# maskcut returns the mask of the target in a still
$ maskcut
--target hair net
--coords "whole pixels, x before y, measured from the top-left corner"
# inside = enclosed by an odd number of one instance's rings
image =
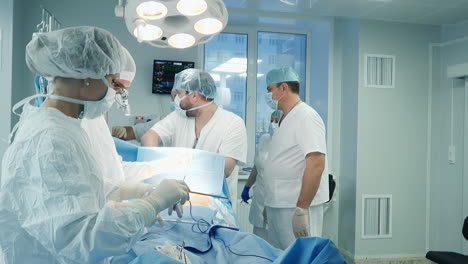
[[[283,67],[281,68],[272,70],[267,73],[266,80],[268,86],[272,84],[282,83],[284,82],[295,81],[299,82],[299,78],[296,72],[290,67]]]
[[[213,79],[210,74],[204,71],[197,69],[187,69],[182,71],[175,75],[174,88],[177,90],[184,90],[190,92],[197,92],[209,99],[214,99],[216,96],[216,88],[215,83]]]
[[[135,76],[136,72],[136,65],[134,59],[126,48],[122,47],[124,56],[122,57],[121,64],[120,79],[126,80],[132,82]]]
[[[40,75],[47,77],[61,77],[79,79],[91,78],[94,79],[100,79],[109,74],[119,74],[122,70],[122,61],[126,61],[125,56],[125,52],[121,44],[112,34],[105,30],[94,27],[73,27],[45,33],[36,33],[26,47],[26,63],[30,70]]]
[[[281,110],[276,110],[272,112],[271,117],[271,118],[275,118],[280,119],[282,117],[283,113],[283,111]]]

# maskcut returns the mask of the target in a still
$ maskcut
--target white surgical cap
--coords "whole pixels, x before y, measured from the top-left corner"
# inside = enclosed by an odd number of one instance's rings
[[[296,72],[290,67],[283,67],[281,68],[272,70],[267,73],[266,80],[268,86],[272,84],[274,84],[286,82],[295,81],[299,82],[299,78]]]
[[[134,59],[126,48],[122,47],[124,52],[124,55],[122,61],[122,69],[120,72],[120,79],[126,80],[132,82],[135,76],[136,72],[136,65]]]
[[[29,69],[33,72],[46,77],[61,77],[79,79],[91,78],[92,79],[100,79],[109,74],[120,74],[122,70],[122,61],[125,61],[126,56],[123,47],[117,39],[109,32],[100,28],[83,26],[85,27],[73,27],[45,33],[36,33],[26,47],[26,62]]]
[[[213,79],[210,74],[204,71],[197,69],[187,69],[182,71],[175,75],[174,88],[177,90],[184,90],[190,92],[197,92],[202,95],[209,99],[214,99],[216,96],[216,88],[215,83]]]

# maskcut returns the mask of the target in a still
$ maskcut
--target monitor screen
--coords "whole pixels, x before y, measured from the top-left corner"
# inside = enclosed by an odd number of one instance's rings
[[[179,73],[179,72],[188,68],[194,68],[194,62],[172,61],[158,60],[154,60],[153,69],[153,80],[152,93],[157,94],[170,94],[173,87],[174,83],[175,74]]]

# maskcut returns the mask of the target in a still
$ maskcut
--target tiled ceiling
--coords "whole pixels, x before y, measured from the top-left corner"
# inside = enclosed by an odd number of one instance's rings
[[[304,20],[311,20],[319,18],[336,17],[351,17],[355,18],[379,20],[435,25],[452,24],[468,20],[468,0],[224,0],[230,14],[235,21],[242,21],[241,17],[270,17],[282,19],[293,18]]]

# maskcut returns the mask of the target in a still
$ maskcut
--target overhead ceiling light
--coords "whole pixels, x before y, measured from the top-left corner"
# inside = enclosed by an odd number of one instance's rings
[[[188,16],[194,16],[199,15],[206,11],[208,6],[205,0],[180,0],[177,4],[177,10],[182,14]]]
[[[125,22],[128,30],[137,38],[139,42],[144,42],[153,46],[165,48],[184,48],[208,42],[226,27],[228,19],[228,14],[225,6],[223,0],[127,0],[123,12],[117,12],[116,16],[123,13]],[[119,7],[123,7],[119,3]]]
[[[136,28],[135,28],[133,32],[134,36],[138,39],[139,42],[146,41],[152,41],[158,39],[162,36],[163,32],[162,29],[157,26],[151,25],[152,24],[147,24],[143,21],[137,21],[136,23],[138,24]]]
[[[214,72],[220,72],[239,73],[243,73],[247,71],[247,59],[245,58],[241,58],[235,57],[222,64],[212,70]]]
[[[166,16],[168,12],[167,7],[163,4],[159,2],[151,1],[147,1],[138,5],[136,9],[137,14],[142,18],[151,20],[160,19]]]
[[[281,2],[288,5],[295,6],[297,5],[298,1],[296,0],[280,0],[280,2]]]
[[[194,37],[192,35],[183,33],[179,33],[174,35],[169,38],[168,42],[172,47],[182,49],[190,47],[194,45],[196,41]]]
[[[217,19],[213,18],[205,18],[195,23],[194,27],[196,31],[200,33],[205,35],[209,35],[214,34],[219,32],[223,29],[223,25],[221,21]]]

